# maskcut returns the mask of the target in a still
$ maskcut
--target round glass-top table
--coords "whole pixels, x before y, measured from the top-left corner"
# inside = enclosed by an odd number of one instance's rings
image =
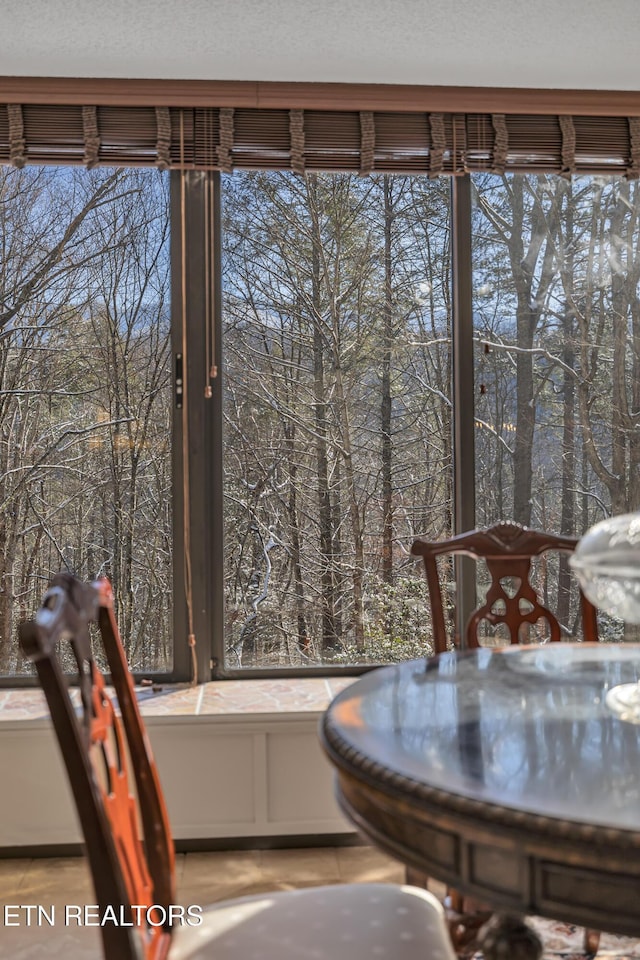
[[[559,643],[550,645],[448,653],[430,660],[411,661],[371,672],[337,696],[325,714],[320,732],[324,747],[337,772],[337,797],[348,816],[377,844],[408,864],[496,907],[544,915],[618,933],[640,936],[640,726],[621,719],[611,708],[611,690],[640,679],[639,645]]]

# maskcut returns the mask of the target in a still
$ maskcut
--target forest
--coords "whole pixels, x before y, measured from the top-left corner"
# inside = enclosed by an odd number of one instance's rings
[[[452,534],[451,329],[450,182],[414,177],[249,173],[225,179],[223,236],[225,253],[225,567],[227,654],[229,664],[383,662],[425,653],[431,641],[423,576],[408,552],[415,535],[443,538]],[[613,177],[472,176],[475,388],[468,399],[475,426],[476,523],[480,527],[502,519],[569,535],[581,535],[596,519],[638,508],[640,398],[639,185]],[[575,628],[577,593],[565,561],[538,565],[538,589],[557,610],[568,636]],[[603,636],[620,638],[620,625],[602,621]],[[449,597],[453,605],[455,586],[449,571]]]
[[[170,663],[172,652],[172,529],[170,447],[170,352],[168,179],[153,171],[103,170],[27,167],[20,171],[2,167],[0,179],[0,674],[25,671],[17,641],[17,623],[35,612],[52,574],[67,569],[85,578],[107,575],[113,581],[119,623],[132,664]]]
[[[223,410],[225,661],[229,668],[385,662],[430,651],[426,587],[409,550],[414,535],[442,538],[452,533],[452,290],[450,181],[444,177],[256,172],[222,175]],[[0,178],[0,674],[24,671],[15,638],[17,622],[33,613],[49,577],[60,569],[112,578],[127,653],[135,669],[170,669],[172,657],[173,512],[169,177],[153,169],[1,168]],[[640,448],[640,201],[637,182],[614,178],[476,174],[472,178],[473,294],[475,383],[467,414],[475,420],[476,516],[479,527],[503,518],[575,536],[606,515],[638,509]],[[577,596],[566,565],[540,567],[538,588],[557,606],[568,634],[574,627]],[[622,636],[618,624],[603,624],[608,639]]]

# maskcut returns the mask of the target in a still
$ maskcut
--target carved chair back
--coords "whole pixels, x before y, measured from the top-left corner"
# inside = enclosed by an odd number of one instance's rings
[[[471,613],[465,628],[466,645],[471,648],[480,646],[480,630],[486,624],[507,630],[510,643],[519,643],[524,625],[536,626],[541,621],[545,623],[550,641],[559,641],[562,636],[562,629],[557,617],[541,600],[531,583],[532,559],[551,551],[569,554],[575,550],[577,539],[535,531],[514,523],[502,522],[486,529],[467,532],[444,541],[434,542],[419,537],[412,543],[411,553],[424,559],[432,616],[435,653],[446,651],[448,635],[437,558],[444,555],[462,555],[485,561],[490,577],[490,584],[483,602]],[[580,591],[583,637],[587,641],[598,641],[596,610]]]
[[[115,619],[111,586],[106,579],[86,584],[65,573],[53,578],[35,619],[20,625],[20,642],[25,653],[34,663],[50,709],[54,731],[62,752],[82,828],[101,919],[107,917],[101,928],[105,957],[120,960],[164,960],[171,940],[171,906],[175,904],[173,844],[163,797]],[[93,655],[89,624],[96,620],[118,705],[117,711]],[[64,673],[61,656],[63,641],[69,641],[79,679],[80,694],[77,706]],[[127,766],[134,770],[136,794],[131,788]]]

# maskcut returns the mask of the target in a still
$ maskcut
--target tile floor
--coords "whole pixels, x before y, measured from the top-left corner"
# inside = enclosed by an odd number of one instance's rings
[[[177,858],[178,903],[204,905],[218,900],[273,890],[285,890],[328,883],[361,882],[404,882],[404,867],[369,846],[345,846],[295,849],[180,854]],[[64,906],[91,904],[94,900],[88,871],[83,858],[51,858],[42,859],[0,860],[0,959],[15,960],[97,960],[101,957],[99,932],[96,928],[64,925]],[[20,925],[8,927],[4,922],[5,905],[42,905],[51,916],[51,907],[55,907],[53,927],[41,916],[42,924],[37,926],[35,909],[31,913],[32,924],[27,926],[27,910],[12,912],[8,917]]]
[[[315,848],[182,854],[177,857],[176,868],[178,887],[177,902],[185,907],[194,904],[202,906],[219,900],[257,893],[330,883],[361,882],[404,882],[404,867],[368,845]],[[63,924],[65,907],[90,905],[94,899],[88,871],[83,858],[52,858],[42,859],[0,860],[0,960],[101,960],[102,954],[98,928]],[[530,918],[545,943],[544,960],[587,960],[582,951],[583,928]],[[597,960],[640,960],[640,942],[603,934]],[[16,926],[6,926],[4,914],[6,905],[30,905],[41,905],[56,922],[51,927],[43,917],[39,926],[33,909],[31,925],[27,925],[26,910],[10,913],[9,918],[20,923]],[[445,894],[442,885],[430,881],[430,887],[440,898]],[[477,953],[471,960],[483,960]]]

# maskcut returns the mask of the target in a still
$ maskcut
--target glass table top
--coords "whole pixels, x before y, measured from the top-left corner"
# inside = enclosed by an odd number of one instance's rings
[[[607,705],[607,692],[615,686],[640,680],[640,646],[623,644],[557,644],[444,654],[432,660],[411,661],[371,672],[336,697],[327,716],[345,743],[388,770],[435,788],[498,805],[563,819],[640,831],[640,726],[618,718]]]

